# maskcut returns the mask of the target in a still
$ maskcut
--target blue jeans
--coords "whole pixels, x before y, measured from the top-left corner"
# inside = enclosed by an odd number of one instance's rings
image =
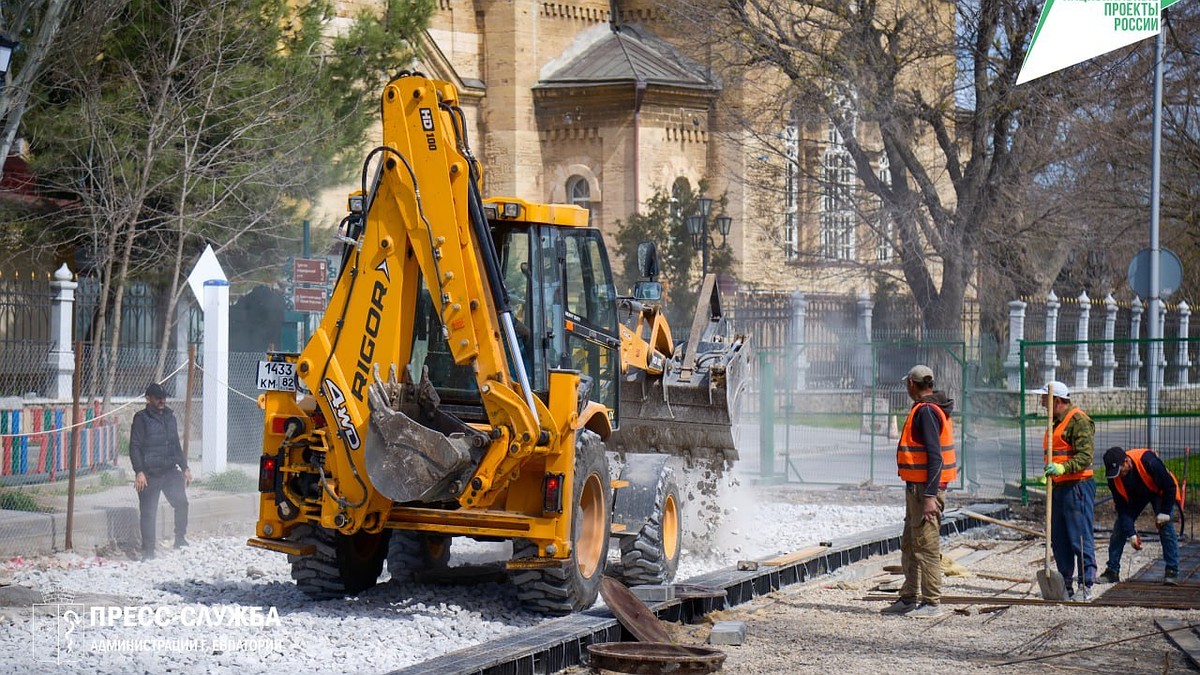
[[[1120,562],[1127,539],[1136,533],[1135,521],[1147,505],[1143,504],[1135,510],[1128,512],[1118,511],[1110,541],[1107,567],[1118,573],[1120,569]],[[1164,562],[1166,568],[1178,570],[1179,564],[1178,537],[1173,525],[1173,521],[1169,521],[1159,532]]]
[[[1094,550],[1093,523],[1096,484],[1088,478],[1073,485],[1062,487],[1056,484],[1053,489],[1051,542],[1057,568],[1063,578],[1068,592],[1073,592],[1077,563],[1079,587],[1091,587],[1094,583],[1097,569]]]

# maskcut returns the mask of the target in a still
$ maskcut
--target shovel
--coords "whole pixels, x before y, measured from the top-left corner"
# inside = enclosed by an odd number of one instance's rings
[[[1066,587],[1062,574],[1051,566],[1051,533],[1052,511],[1053,477],[1047,476],[1046,487],[1045,558],[1045,568],[1037,572],[1037,578],[1042,595],[1045,600],[1060,601],[1067,599]],[[1046,465],[1050,463],[1052,455],[1053,433],[1053,397],[1050,383],[1048,385],[1046,398],[1048,422],[1047,429]]]

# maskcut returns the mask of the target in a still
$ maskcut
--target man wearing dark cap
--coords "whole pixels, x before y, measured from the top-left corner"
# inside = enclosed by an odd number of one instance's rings
[[[949,416],[953,408],[953,400],[934,388],[934,372],[924,364],[912,367],[903,380],[913,405],[905,422],[897,448],[898,475],[905,481],[906,503],[904,527],[901,539],[901,563],[905,578],[898,601],[880,611],[884,614],[905,615],[921,618],[936,618],[946,614],[940,604],[941,596],[942,564],[940,549],[940,519],[944,508],[946,487],[957,477],[956,458],[952,424]]]
[[[1119,581],[1120,562],[1126,540],[1136,534],[1136,519],[1147,505],[1153,505],[1156,515],[1155,522],[1159,532],[1165,566],[1164,585],[1177,585],[1179,561],[1178,541],[1171,515],[1177,502],[1182,507],[1182,491],[1175,477],[1153,451],[1146,449],[1124,449],[1115,446],[1108,449],[1104,456],[1104,465],[1116,512],[1116,519],[1110,541],[1107,566],[1100,578],[1115,583]]]
[[[135,484],[139,497],[143,560],[149,560],[155,557],[157,508],[160,493],[164,494],[174,510],[176,548],[188,546],[186,536],[188,513],[187,487],[193,479],[180,443],[176,419],[172,410],[166,406],[167,393],[159,383],[151,383],[145,391],[146,407],[133,416],[130,434],[130,458],[133,469],[136,473]]]

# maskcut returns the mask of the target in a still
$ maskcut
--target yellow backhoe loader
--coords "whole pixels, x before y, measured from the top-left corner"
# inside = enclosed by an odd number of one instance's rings
[[[668,583],[678,566],[683,523],[679,486],[666,460],[673,455],[724,463],[736,459],[729,410],[739,391],[744,362],[743,341],[725,337],[711,278],[687,348],[677,350],[656,308],[647,298],[617,298],[602,237],[577,206],[533,203],[513,198],[481,198],[481,168],[470,151],[463,112],[454,85],[406,72],[386,85],[382,98],[383,145],[370,152],[339,233],[344,243],[343,263],[325,315],[301,354],[270,353],[259,366],[265,429],[259,476],[260,514],[252,546],[287,553],[301,591],[317,599],[356,594],[376,584],[386,561],[392,578],[405,582],[424,569],[447,565],[452,537],[513,541],[508,574],[526,608],[549,614],[570,614],[594,603],[613,537],[620,543],[621,561],[612,567],[628,583]]]

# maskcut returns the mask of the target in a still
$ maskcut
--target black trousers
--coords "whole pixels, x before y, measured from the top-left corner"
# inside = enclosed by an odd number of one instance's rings
[[[140,515],[140,524],[143,554],[155,552],[157,513],[160,493],[166,496],[167,500],[174,510],[175,530],[175,538],[177,543],[185,539],[188,519],[188,503],[183,475],[179,470],[173,470],[167,473],[155,476],[147,474],[147,486],[139,493]]]

